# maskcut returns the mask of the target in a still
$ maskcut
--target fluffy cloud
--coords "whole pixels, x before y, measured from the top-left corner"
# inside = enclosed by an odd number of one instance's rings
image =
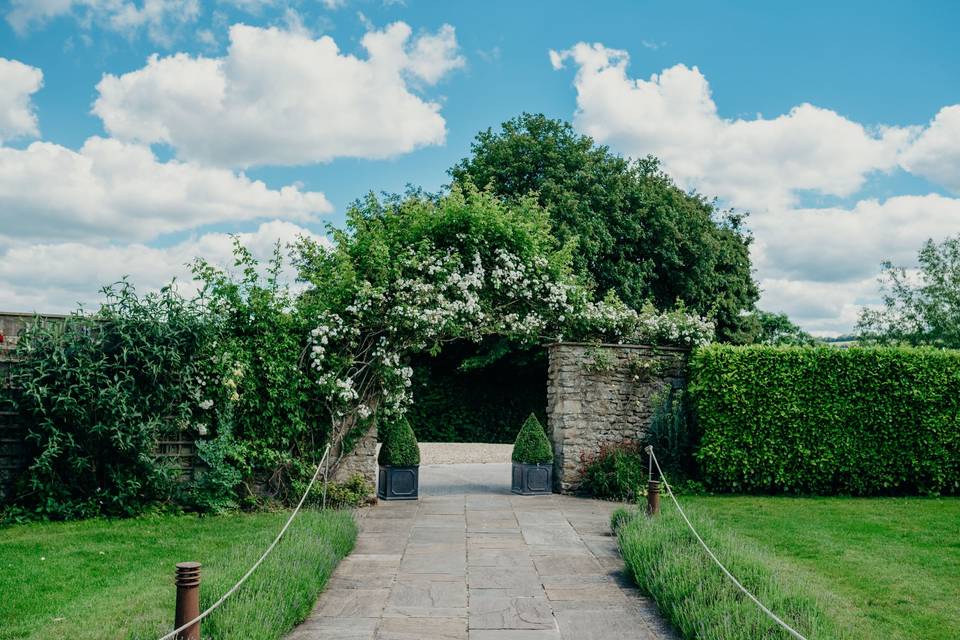
[[[95,23],[104,28],[131,36],[142,30],[146,31],[152,41],[166,45],[171,44],[174,35],[179,28],[196,20],[200,12],[200,0],[143,0],[139,3],[126,0],[12,0],[5,19],[19,34],[24,34],[33,27],[41,26],[51,19],[69,15],[75,17],[84,25]]]
[[[901,165],[908,171],[922,176],[947,188],[960,195],[960,105],[953,105],[941,109],[930,124],[904,153],[901,157]]]
[[[570,61],[576,66],[577,128],[629,156],[655,154],[680,184],[720,198],[726,204],[751,210],[749,223],[756,237],[751,253],[763,291],[761,307],[789,313],[806,328],[823,334],[850,331],[861,307],[878,301],[877,276],[883,259],[911,266],[922,243],[928,238],[941,239],[960,230],[960,200],[936,194],[895,196],[885,200],[863,199],[849,207],[801,208],[798,204],[803,191],[854,199],[870,174],[903,168],[960,193],[960,105],[943,108],[928,126],[867,127],[827,109],[803,103],[774,118],[732,119],[720,117],[708,81],[697,68],[679,64],[643,80],[627,76],[628,53],[582,42],[566,51],[549,53],[553,67],[560,70]]]
[[[890,127],[873,131],[830,110],[803,103],[777,118],[727,119],[720,117],[707,80],[697,68],[679,64],[645,80],[627,77],[628,53],[582,42],[565,52],[549,52],[554,68],[561,69],[569,59],[576,64],[577,111],[574,119],[579,130],[632,156],[657,155],[680,183],[723,198],[735,206],[754,209],[790,206],[796,201],[797,191],[808,190],[828,195],[849,196],[859,190],[869,172],[889,170],[897,166],[897,153],[909,143],[911,129]]]
[[[25,149],[0,148],[0,209],[16,215],[18,223],[0,231],[21,238],[46,239],[75,239],[148,240],[166,233],[218,223],[278,217],[302,222],[315,219],[316,214],[329,212],[333,208],[322,193],[301,191],[296,185],[271,190],[264,183],[230,171],[177,161],[160,162],[147,147],[92,136],[78,152],[47,142],[35,142]]]
[[[453,27],[445,25],[435,34],[424,34],[413,38],[410,26],[398,21],[381,31],[369,31],[360,42],[368,54],[365,59],[342,53],[329,35],[315,40],[304,34],[277,29],[235,25],[230,29],[230,47],[224,58],[193,57],[183,54],[150,58],[144,68],[119,76],[105,75],[97,87],[99,95],[93,108],[111,136],[146,143],[166,143],[175,148],[179,157],[223,166],[292,165],[329,161],[337,157],[384,158],[444,142],[446,130],[439,103],[426,101],[414,93],[410,84],[431,85],[465,62],[458,54]]]
[[[196,289],[187,265],[199,256],[225,268],[232,266],[232,237],[222,233],[209,233],[166,248],[158,248],[136,243],[122,246],[99,246],[76,242],[34,244],[0,239],[0,299],[4,310],[55,312],[68,312],[81,302],[90,309],[100,301],[97,288],[128,276],[140,291],[157,290],[177,277],[182,292],[189,293]],[[262,223],[255,232],[237,235],[259,260],[268,259],[277,240],[285,245],[300,236],[307,236],[325,244],[327,240],[285,220]]]
[[[31,103],[30,96],[41,88],[43,80],[42,70],[14,60],[0,58],[0,142],[22,136],[35,136],[39,134],[38,122]]]
[[[909,264],[915,261],[919,247],[929,238],[941,239],[960,231],[960,199],[931,194],[922,196],[897,196],[881,201],[873,199],[859,201],[852,209],[836,208],[797,209],[765,212],[752,217],[751,225],[757,236],[753,254],[755,266],[767,277],[829,282],[861,280],[875,275],[881,262],[890,260],[897,264]]]
[[[956,234],[960,226],[960,199],[929,194],[922,196],[898,196],[882,201],[872,199],[860,201],[850,209],[838,208],[800,209],[761,212],[750,218],[756,239],[752,252],[753,261],[759,275],[763,293],[760,304],[764,308],[787,313],[809,330],[827,334],[843,333],[852,329],[861,308],[878,302],[878,277],[881,263],[887,259],[899,265],[914,265],[919,247],[929,238],[939,239]]]

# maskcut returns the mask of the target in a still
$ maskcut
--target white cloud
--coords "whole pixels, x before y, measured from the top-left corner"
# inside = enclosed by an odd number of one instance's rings
[[[17,219],[17,223],[0,230],[0,234],[36,239],[97,238],[148,240],[163,234],[218,223],[278,217],[302,222],[315,219],[316,214],[329,212],[333,208],[322,193],[302,191],[294,185],[271,190],[264,183],[230,171],[177,161],[159,162],[148,148],[111,139],[91,137],[78,152],[47,142],[35,142],[25,149],[0,148],[0,208],[7,220]]]
[[[431,85],[465,62],[459,57],[453,28],[445,25],[435,34],[423,34],[411,39],[411,27],[399,21],[380,31],[369,31],[360,42],[368,54],[366,60],[342,53],[329,35],[315,40],[303,34],[276,29],[234,25],[230,30],[230,48],[224,58],[192,57],[182,53],[167,57],[152,56],[142,69],[119,76],[105,75],[97,87],[100,94],[93,109],[113,137],[147,143],[167,143],[175,148],[179,157],[225,166],[290,165],[324,162],[339,157],[386,158],[445,141],[446,128],[438,103],[426,101],[411,91],[410,81]]]
[[[227,233],[210,233],[164,248],[135,244],[120,246],[99,246],[76,242],[34,244],[10,241],[0,241],[0,308],[7,310],[52,312],[70,312],[79,302],[93,309],[101,299],[97,289],[127,276],[140,292],[154,291],[177,278],[181,291],[188,294],[196,289],[187,265],[198,256],[227,269],[232,266],[232,239]],[[240,240],[261,261],[270,258],[276,240],[285,245],[300,236],[306,236],[326,244],[327,240],[289,222],[273,221],[261,224],[254,232],[237,234]],[[292,279],[292,272],[287,272],[287,280]]]
[[[628,53],[582,42],[566,51],[549,51],[552,67],[561,70],[568,61],[576,64],[577,109],[574,122],[579,130],[629,156],[657,155],[680,185],[720,198],[722,203],[751,210],[748,222],[756,238],[751,253],[763,291],[760,307],[788,313],[806,328],[819,333],[849,332],[861,308],[877,303],[880,263],[886,259],[908,267],[915,264],[917,251],[927,238],[941,239],[960,231],[960,200],[936,194],[894,196],[885,200],[861,199],[849,207],[800,208],[800,195],[805,192],[855,199],[869,175],[901,167],[960,193],[960,104],[942,109],[928,126],[865,126],[828,109],[803,103],[776,117],[721,118],[706,79],[697,68],[679,64],[643,80],[627,76]]]
[[[154,42],[169,46],[180,28],[197,20],[200,13],[200,0],[142,0],[138,3],[131,0],[12,0],[5,19],[21,35],[26,34],[31,28],[43,26],[49,20],[64,16],[74,16],[84,27],[94,23],[104,28],[132,37],[143,29]]]
[[[43,81],[43,74],[41,70],[14,60],[0,58],[0,142],[18,137],[39,135],[38,121],[32,105],[30,96],[41,88]]]
[[[901,164],[907,171],[922,176],[947,188],[960,195],[960,105],[952,105],[941,109],[927,128],[919,135],[915,141],[901,156]]]
[[[753,251],[754,265],[767,277],[818,281],[822,282],[858,280],[876,275],[881,261],[890,260],[897,264],[912,264],[923,242],[930,238],[938,240],[960,231],[960,199],[931,194],[922,196],[903,195],[880,201],[873,199],[859,201],[852,209],[831,208],[795,209],[763,212],[751,217],[751,226],[757,235]]]
[[[911,129],[890,127],[873,131],[828,109],[802,103],[776,118],[732,119],[720,117],[707,80],[697,68],[678,64],[644,80],[627,77],[628,54],[624,51],[580,43],[567,51],[550,53],[552,65],[559,70],[570,59],[578,66],[574,84],[577,91],[576,125],[581,131],[632,156],[657,155],[680,184],[726,199],[731,205],[753,209],[791,206],[796,202],[798,191],[808,190],[826,195],[850,196],[861,188],[868,173],[890,170],[897,166],[897,153],[910,142]]]

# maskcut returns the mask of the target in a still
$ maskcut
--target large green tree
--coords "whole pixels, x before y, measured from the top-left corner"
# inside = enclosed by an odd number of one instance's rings
[[[714,315],[720,340],[751,341],[751,323],[744,321],[744,312],[753,309],[759,291],[752,277],[748,248],[751,239],[739,215],[721,211],[705,197],[678,189],[653,156],[633,161],[612,153],[607,146],[597,145],[590,137],[577,134],[569,123],[536,114],[524,114],[503,124],[499,132],[489,129],[478,134],[467,157],[449,170],[455,184],[470,182],[511,200],[534,194],[548,211],[555,234],[562,243],[576,237],[575,270],[594,281],[601,296],[611,289],[632,308],[640,308],[646,300],[661,308],[671,308],[678,300],[699,313]]]
[[[915,272],[888,262],[883,263],[884,270],[880,279],[884,304],[878,309],[863,309],[857,327],[858,337],[861,341],[894,344],[927,345],[948,348],[960,348],[960,235],[936,243],[931,239],[924,244],[918,255],[919,268]]]

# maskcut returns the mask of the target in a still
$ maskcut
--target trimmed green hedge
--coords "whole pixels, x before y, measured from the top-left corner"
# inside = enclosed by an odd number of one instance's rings
[[[422,442],[472,442],[513,443],[518,427],[532,411],[545,423],[547,364],[545,349],[514,350],[493,363],[464,371],[460,364],[482,352],[476,345],[461,342],[445,345],[440,355],[421,354],[413,358],[412,364],[414,371],[411,390],[414,398],[409,415],[418,440]]]
[[[378,456],[378,464],[384,466],[415,466],[420,464],[420,455],[417,441],[409,422],[405,418],[385,426],[382,434],[382,444]]]
[[[553,461],[553,455],[552,446],[541,424],[535,414],[531,413],[525,421],[517,435],[512,454],[512,461],[524,464],[549,463]]]
[[[714,490],[738,492],[871,495],[960,493],[960,351],[907,348],[760,347],[736,347],[716,345],[698,350],[690,360],[690,389],[700,442],[695,453],[705,485]]]

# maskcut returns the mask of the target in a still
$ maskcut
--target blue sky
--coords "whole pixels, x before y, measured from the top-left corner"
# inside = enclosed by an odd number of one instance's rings
[[[8,0],[0,4],[0,58],[11,62],[1,84],[0,115],[0,203],[6,223],[0,237],[0,308],[62,310],[77,301],[92,302],[100,282],[128,273],[150,287],[175,274],[190,251],[222,252],[224,232],[241,232],[255,246],[302,229],[319,234],[323,221],[341,222],[345,205],[368,190],[398,191],[410,182],[434,191],[447,181],[446,169],[466,154],[475,133],[527,110],[562,118],[625,155],[658,154],[680,183],[748,211],[757,241],[753,256],[767,309],[784,311],[818,334],[849,330],[861,305],[876,303],[878,263],[887,257],[908,265],[923,239],[960,232],[960,106],[960,47],[955,43],[960,6],[953,2],[736,2],[495,2],[471,3],[278,0]],[[369,33],[391,34],[381,60],[362,83],[356,65],[371,60],[364,38]],[[219,115],[209,113],[210,88],[220,77],[234,101]],[[158,190],[147,207],[123,189],[139,181]],[[231,25],[252,27],[231,50]],[[312,46],[327,37],[337,44],[337,54]],[[171,193],[204,195],[187,207]],[[58,260],[62,267],[22,266]],[[25,197],[24,179],[40,194]],[[182,52],[183,65],[165,64]],[[390,30],[401,22],[410,34]],[[97,87],[107,73],[115,82]]]

